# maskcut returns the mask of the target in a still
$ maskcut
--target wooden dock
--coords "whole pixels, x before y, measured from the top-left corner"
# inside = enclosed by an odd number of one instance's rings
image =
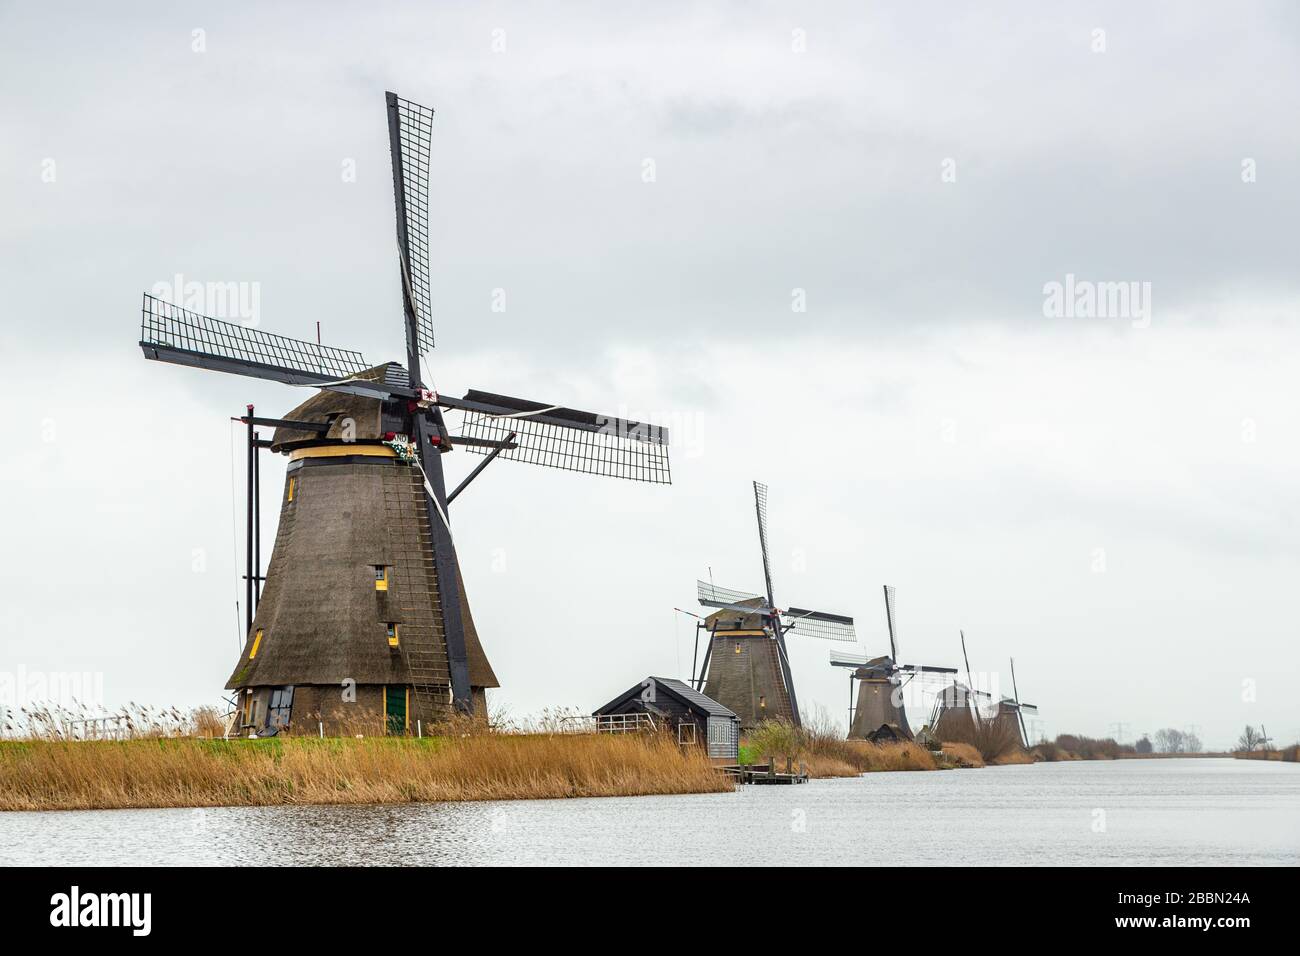
[[[787,762],[786,772],[778,772],[773,763],[748,765],[726,765],[718,768],[740,784],[769,785],[790,785],[807,783],[809,778],[806,765],[801,765],[796,772],[792,762]]]

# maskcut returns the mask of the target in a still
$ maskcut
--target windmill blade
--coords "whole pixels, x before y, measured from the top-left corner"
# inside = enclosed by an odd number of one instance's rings
[[[873,659],[865,651],[854,651],[831,649],[829,653],[829,660],[832,666],[861,667]]]
[[[1028,712],[1036,714],[1038,713],[1038,709],[1036,705],[1025,703],[1020,703],[1018,706],[1020,711],[1024,712]]]
[[[773,617],[774,610],[765,604],[758,606],[743,604],[732,604],[703,600],[699,602],[704,606],[722,610],[728,610],[747,615],[757,614],[766,618]]]
[[[360,353],[287,337],[205,316],[146,293],[143,297],[140,347],[148,359],[277,381],[289,384],[322,386],[349,378],[370,369]]]
[[[415,354],[425,355],[434,347],[431,309],[429,227],[429,177],[433,110],[386,92],[386,97],[397,222],[397,236],[406,312],[408,352],[413,344]]]
[[[697,597],[700,603],[712,606],[737,605],[747,601],[762,600],[761,596],[753,593],[717,586],[712,583],[697,579]]]
[[[775,606],[775,602],[770,567],[767,525],[767,503],[768,487],[764,484],[754,480],[753,484],[764,574],[767,595],[769,603]]]
[[[968,687],[967,689],[969,693],[980,693],[973,690],[973,681],[971,677],[971,673],[964,635],[964,631],[959,631],[964,661],[968,679]],[[977,726],[981,724],[981,716],[977,705],[973,711]],[[985,692],[982,696],[989,697],[990,695]]]
[[[462,399],[439,396],[438,404],[466,412],[462,430],[470,438],[498,442],[512,431],[517,432],[516,447],[502,453],[501,458],[578,472],[659,484],[671,484],[668,430],[660,426],[470,389]],[[470,447],[470,451],[482,452],[482,448]]]
[[[852,642],[857,641],[853,617],[797,608],[791,608],[781,612],[783,627],[787,630],[825,640]]]
[[[898,670],[916,674],[957,674],[958,670],[954,668],[925,665],[914,665],[909,664],[900,666]]]
[[[892,657],[897,661],[898,657],[896,645],[895,620],[895,588],[885,584],[884,593],[889,637]]]
[[[1025,706],[1021,704],[1016,683],[1014,663],[1014,658],[1009,658],[1013,687],[1014,699],[1016,704],[1017,716],[1021,731],[1023,741],[1027,746],[1029,741],[1026,724],[1024,720],[1023,713]],[[1032,704],[1027,706],[1029,706],[1036,711]]]

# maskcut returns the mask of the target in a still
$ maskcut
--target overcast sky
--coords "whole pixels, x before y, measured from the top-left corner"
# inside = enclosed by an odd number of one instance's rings
[[[237,656],[242,455],[229,419],[247,403],[280,415],[304,397],[286,386],[144,362],[137,347],[140,293],[175,278],[256,288],[260,328],[356,349],[374,361],[403,358],[384,89],[433,106],[434,384],[452,394],[470,386],[663,422],[674,432],[673,486],[651,487],[496,462],[457,503],[453,518],[474,615],[501,684],[492,705],[519,718],[551,705],[592,709],[647,674],[689,676],[693,582],[699,576],[742,590],[762,587],[749,481],[768,482],[777,602],[855,614],[866,651],[886,649],[881,584],[897,586],[902,658],[956,666],[964,627],[974,670],[1001,674],[1014,654],[1022,697],[1041,705],[1044,732],[1102,735],[1198,725],[1207,746],[1228,747],[1247,722],[1289,739],[1300,737],[1295,475],[1300,462],[1300,292],[1295,235],[1300,212],[1300,9],[1291,3],[999,4],[988,14],[964,4],[453,4],[60,6],[0,2],[0,239],[4,549],[0,555],[0,672],[103,672],[106,705],[215,703]],[[844,720],[848,687],[820,641],[791,639],[800,702]],[[1046,286],[1133,281],[1137,302],[1123,316],[1045,315]],[[277,499],[284,461],[266,459],[265,495]],[[268,507],[262,530],[268,557],[276,515]],[[476,463],[452,455],[451,481]]]

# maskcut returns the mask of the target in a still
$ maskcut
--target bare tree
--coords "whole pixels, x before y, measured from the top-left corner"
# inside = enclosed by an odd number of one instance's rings
[[[1252,726],[1247,725],[1244,731],[1237,741],[1237,750],[1249,752],[1255,750],[1259,745],[1261,741],[1261,736]]]
[[[1187,752],[1187,735],[1175,728],[1163,728],[1154,734],[1154,741],[1155,747],[1159,752],[1175,754]]]
[[[1139,754],[1148,754],[1152,753],[1154,748],[1150,739],[1144,735],[1135,744],[1135,752]]]

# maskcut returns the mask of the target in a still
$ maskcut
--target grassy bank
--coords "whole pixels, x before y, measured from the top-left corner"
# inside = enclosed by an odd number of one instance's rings
[[[1286,748],[1248,751],[1241,751],[1231,754],[1234,758],[1271,761],[1300,762],[1300,745],[1292,745]]]
[[[788,757],[796,764],[805,765],[810,776],[816,778],[847,777],[873,772],[940,769],[944,762],[924,748],[910,741],[879,743],[844,739],[828,720],[815,718],[797,729],[785,721],[768,721],[750,733],[742,743],[742,756],[751,762],[766,763],[769,756],[776,758],[779,769]]]
[[[0,741],[0,810],[26,810],[305,804],[345,804],[522,799],[722,792],[733,788],[696,749],[684,751],[672,741],[652,736],[482,734],[456,738],[277,738],[261,740],[146,739],[78,742],[55,740]]]

